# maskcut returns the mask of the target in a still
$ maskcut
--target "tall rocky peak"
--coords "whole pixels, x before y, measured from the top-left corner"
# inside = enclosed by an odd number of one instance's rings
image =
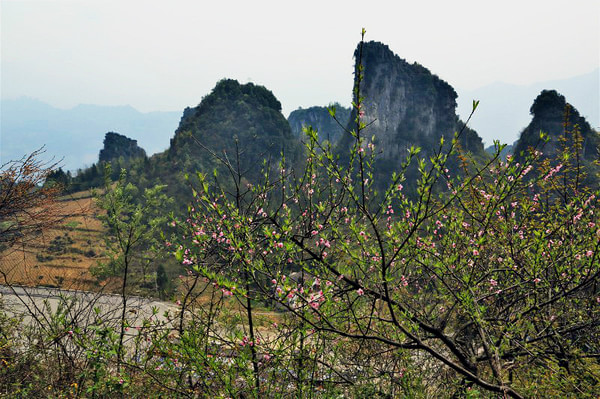
[[[288,119],[293,135],[298,138],[303,138],[302,128],[310,126],[318,132],[320,141],[327,140],[332,143],[336,143],[340,138],[344,131],[343,126],[347,125],[350,119],[351,109],[344,107],[337,103],[329,107],[319,106],[314,106],[306,109],[300,108],[290,113]],[[330,107],[335,107],[335,115],[338,122],[336,122],[329,112]]]
[[[146,151],[137,145],[137,141],[115,132],[108,132],[105,136],[103,149],[100,150],[99,157],[99,162],[109,162],[122,159],[126,162],[138,158],[146,158]]]
[[[212,170],[218,163],[214,156],[226,157],[234,164],[239,156],[241,172],[249,177],[258,177],[264,159],[269,159],[273,162],[277,162],[283,150],[287,159],[293,160],[299,149],[298,143],[292,135],[289,124],[281,112],[281,105],[272,92],[265,88],[251,83],[241,84],[235,80],[225,79],[220,81],[209,95],[205,96],[197,107],[186,109],[168,151],[167,156],[177,170],[188,172]]]
[[[581,154],[584,159],[591,162],[600,158],[599,152],[600,140],[599,134],[591,128],[590,124],[579,113],[575,108],[566,101],[565,97],[554,90],[543,90],[534,101],[530,109],[532,119],[528,126],[522,131],[519,139],[516,144],[514,153],[517,158],[523,157],[529,147],[534,147],[540,144],[540,132],[547,133],[549,141],[543,146],[543,152],[546,157],[554,157],[561,151],[560,138],[564,136],[568,140],[572,131],[577,127],[583,140]]]
[[[362,57],[360,43],[354,55],[356,61],[355,74],[356,80],[359,61],[363,66],[363,80],[360,87],[360,95],[364,98],[363,107],[364,115],[363,120],[370,124],[364,132],[365,137],[375,136],[375,144],[382,152],[382,158],[395,163],[392,167],[397,167],[401,159],[408,154],[407,149],[413,146],[421,147],[426,155],[431,148],[436,148],[442,136],[449,139],[464,126],[455,113],[457,95],[454,89],[447,83],[431,73],[428,69],[416,63],[410,64],[391,51],[387,45],[373,41],[362,44]],[[484,154],[481,138],[472,129],[465,129],[460,140],[463,149],[478,155]],[[349,135],[344,135],[343,144],[347,144],[351,139]],[[351,121],[355,120],[356,110],[352,111]]]

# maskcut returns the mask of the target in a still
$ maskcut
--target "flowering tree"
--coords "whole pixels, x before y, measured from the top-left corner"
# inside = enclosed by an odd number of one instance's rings
[[[344,165],[330,148],[320,144],[316,132],[307,128],[306,161],[304,171],[290,170],[283,157],[276,172],[266,166],[263,183],[254,186],[237,184],[235,193],[215,189],[202,174],[188,220],[178,222],[185,239],[176,245],[180,262],[222,290],[222,294],[247,301],[246,310],[253,301],[268,301],[294,320],[279,340],[257,339],[248,315],[249,335],[238,337],[240,346],[249,347],[256,395],[261,374],[284,368],[295,391],[317,386],[333,389],[363,389],[393,396],[419,389],[429,393],[465,395],[486,391],[517,398],[572,392],[591,396],[598,384],[599,329],[600,317],[598,188],[581,187],[579,180],[566,177],[585,173],[570,152],[578,150],[565,147],[561,159],[545,160],[534,148],[521,164],[509,157],[505,163],[496,156],[483,165],[472,162],[457,147],[460,131],[450,143],[442,141],[430,160],[417,159],[419,150],[414,148],[382,193],[376,191],[371,170],[376,158],[376,147],[364,134],[369,130],[361,112],[360,80],[363,69],[358,67],[355,91],[356,128],[350,132],[354,141]],[[403,195],[405,170],[415,162],[419,172],[415,199]],[[445,164],[454,156],[464,164],[461,173],[450,173]],[[258,362],[259,355],[275,353],[281,364]],[[544,379],[546,388],[537,383]]]

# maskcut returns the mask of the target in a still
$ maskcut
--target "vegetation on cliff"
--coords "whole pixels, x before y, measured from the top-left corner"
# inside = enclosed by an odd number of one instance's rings
[[[315,106],[306,109],[300,108],[290,113],[288,120],[294,136],[300,139],[304,139],[303,129],[310,126],[315,130],[319,132],[319,141],[326,140],[335,145],[344,133],[344,129],[350,120],[351,109],[343,107],[338,102],[327,107]],[[335,108],[335,113],[339,123],[331,117],[329,109]]]

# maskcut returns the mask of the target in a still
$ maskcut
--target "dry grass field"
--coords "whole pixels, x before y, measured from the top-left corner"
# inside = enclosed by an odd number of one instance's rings
[[[97,216],[99,211],[95,204],[90,192],[81,192],[61,198],[59,204],[62,221],[52,228],[42,232],[17,246],[0,253],[0,283],[30,286],[43,286],[58,287],[66,289],[79,289],[92,290],[98,287],[98,282],[89,272],[89,268],[105,257],[105,250],[104,241],[105,229]]]

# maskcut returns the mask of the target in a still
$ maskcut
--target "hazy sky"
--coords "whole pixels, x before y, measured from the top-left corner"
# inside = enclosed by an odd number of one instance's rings
[[[252,81],[271,89],[282,103],[285,116],[299,106],[325,105],[335,100],[347,105],[351,98],[353,54],[363,26],[367,31],[366,39],[384,42],[402,58],[420,63],[458,89],[471,89],[498,81],[521,84],[571,77],[592,71],[600,65],[600,1],[592,0],[417,1],[289,1],[233,0],[157,1],[101,0],[55,1],[1,0],[1,98],[33,97],[62,108],[68,108],[80,103],[107,105],[130,105],[141,111],[178,110],[198,104],[220,78],[235,78],[242,82]]]

